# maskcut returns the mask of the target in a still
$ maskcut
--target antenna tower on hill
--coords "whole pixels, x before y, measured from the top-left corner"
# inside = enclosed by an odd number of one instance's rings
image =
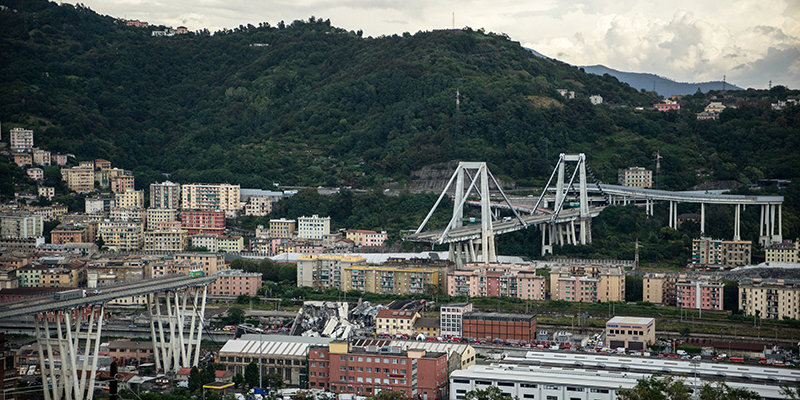
[[[658,150],[654,160],[652,160],[656,162],[656,180],[655,187],[657,190],[660,186],[660,175],[661,169],[660,160],[664,157],[660,156],[660,150]]]

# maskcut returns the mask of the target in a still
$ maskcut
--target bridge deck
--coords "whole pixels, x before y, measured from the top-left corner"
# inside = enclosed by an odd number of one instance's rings
[[[677,191],[677,192],[662,190],[636,188],[624,186],[604,184],[599,184],[600,188],[607,194],[645,199],[694,203],[719,204],[744,204],[748,205],[777,204],[782,204],[784,200],[784,196],[751,196],[724,194],[696,191]],[[593,186],[586,186],[590,192],[598,192],[597,188]]]
[[[30,315],[46,312],[62,310],[92,305],[98,305],[119,298],[140,296],[151,293],[207,285],[214,282],[216,276],[194,277],[183,275],[170,275],[163,277],[153,278],[137,281],[105,286],[96,288],[102,293],[85,297],[59,301],[54,300],[54,294],[50,293],[38,297],[19,300],[0,304],[0,320],[8,318]],[[95,289],[85,289],[89,292]]]
[[[473,239],[479,239],[481,236],[481,224],[474,224],[451,229],[445,238],[440,238],[444,230],[436,230],[407,235],[404,240],[413,242],[442,244],[460,242]],[[536,215],[523,215],[521,216],[526,225],[521,224],[517,219],[506,222],[493,222],[493,234],[500,234],[512,232],[527,228],[529,226],[550,222],[552,214],[538,214]],[[580,220],[580,208],[570,208],[560,212],[555,222],[559,223]],[[590,207],[589,210],[590,217],[595,218],[606,207]]]

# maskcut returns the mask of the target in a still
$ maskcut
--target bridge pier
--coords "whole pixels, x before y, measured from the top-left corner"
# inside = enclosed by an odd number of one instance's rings
[[[174,374],[182,368],[197,366],[200,358],[200,347],[204,322],[204,316],[207,291],[207,286],[186,288],[148,295],[147,306],[149,312],[151,335],[154,349],[155,369]],[[161,315],[162,294],[166,307],[167,315]],[[185,340],[184,327],[189,322],[189,338]],[[202,290],[202,298],[199,296]],[[168,324],[168,328],[164,327]]]
[[[42,380],[43,390],[45,400],[61,400],[63,395],[64,400],[89,400],[93,398],[100,340],[101,336],[104,312],[104,305],[57,310],[54,314],[55,318],[56,338],[52,337],[50,322],[46,313],[38,313],[34,319],[36,336]],[[86,317],[84,311],[87,307],[90,311],[88,317],[88,325],[86,333],[81,332],[82,323]],[[79,363],[80,353],[80,339],[85,339],[83,361]],[[97,314],[97,333],[92,332],[95,322],[95,314]],[[56,368],[56,352],[61,362],[60,368]],[[89,363],[90,356],[92,360],[90,367]],[[61,329],[63,320],[65,327]],[[90,353],[92,347],[94,351]]]
[[[762,204],[761,211],[759,234],[759,241],[762,246],[766,247],[774,243],[782,241],[782,204]],[[777,235],[776,232],[775,225],[776,213],[778,218],[777,227]]]

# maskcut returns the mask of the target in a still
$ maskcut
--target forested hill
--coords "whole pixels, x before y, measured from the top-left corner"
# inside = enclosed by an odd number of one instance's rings
[[[274,181],[286,185],[348,185],[368,187],[391,181],[407,181],[420,167],[456,159],[489,161],[495,175],[524,184],[548,177],[558,152],[586,152],[598,178],[613,183],[617,168],[636,165],[649,166],[656,150],[664,157],[664,187],[688,187],[698,182],[698,170],[717,178],[792,177],[800,168],[797,108],[777,112],[762,104],[725,111],[722,121],[695,121],[694,112],[702,110],[707,98],[689,98],[686,112],[633,111],[636,106],[650,108],[658,99],[653,94],[633,89],[611,77],[588,74],[558,61],[537,57],[504,35],[462,29],[373,38],[331,26],[330,21],[314,18],[285,25],[241,26],[233,31],[153,37],[150,28],[127,27],[121,20],[99,15],[87,8],[38,0],[4,0],[9,9],[0,12],[0,114],[4,138],[11,127],[20,126],[36,130],[36,144],[54,152],[71,153],[82,159],[106,158],[116,166],[136,170],[138,188],[169,173],[174,181],[237,182],[247,187],[270,187]],[[557,94],[560,88],[576,91],[576,98],[568,100]],[[605,98],[602,106],[591,106],[588,97],[597,94]],[[775,91],[744,96],[782,96],[787,93]],[[456,110],[456,89],[460,94],[460,109]]]

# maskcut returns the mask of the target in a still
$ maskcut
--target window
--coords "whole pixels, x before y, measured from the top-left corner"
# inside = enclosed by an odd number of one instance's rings
[[[462,384],[470,384],[470,380],[464,379],[453,379],[453,383]]]
[[[341,356],[339,357],[340,361],[346,361],[346,356]]]
[[[359,372],[363,372],[364,371],[363,367],[357,367],[357,371]]]
[[[372,368],[371,367],[367,367],[366,370],[367,373],[372,372]]]
[[[354,367],[352,366],[348,366],[348,370],[350,371],[354,371]]]
[[[401,359],[401,364],[405,365],[406,364],[406,360],[404,358],[402,361]]]
[[[316,372],[312,371],[308,374],[311,376],[316,376]]]
[[[536,397],[532,394],[525,394],[524,393],[523,398],[529,399],[533,399]]]
[[[310,367],[316,367],[316,362],[311,362],[310,365]]]
[[[475,381],[475,384],[478,385],[486,385],[491,386],[492,384],[492,382],[490,381]]]
[[[359,382],[363,382],[363,378],[361,377],[357,377],[357,380],[355,381]]]
[[[349,361],[354,361],[354,357],[352,356],[350,356],[349,359]]]
[[[560,386],[556,385],[542,385],[542,389],[549,390],[560,390],[561,388]]]
[[[368,377],[366,379],[367,384],[368,383],[372,383],[372,378]]]
[[[537,388],[537,386],[536,384],[524,383],[520,383],[520,387],[523,388]]]
[[[348,379],[350,381],[354,381],[354,376],[349,376]]]
[[[339,367],[340,371],[346,371],[346,366],[341,366]]]
[[[568,385],[567,390],[568,391],[579,392],[583,392],[584,390],[584,388],[578,387],[569,387]]]
[[[546,398],[546,400],[558,400],[558,397],[557,396],[547,395]]]
[[[514,385],[514,383],[512,382],[497,382],[497,385],[500,386],[504,386],[513,387]]]
[[[394,374],[398,374],[398,369],[392,369],[392,373]]]
[[[358,361],[361,362],[365,361],[364,360],[363,357],[358,357]]]
[[[591,388],[590,391],[592,393],[601,393],[608,394],[609,392],[609,390],[607,389]]]

